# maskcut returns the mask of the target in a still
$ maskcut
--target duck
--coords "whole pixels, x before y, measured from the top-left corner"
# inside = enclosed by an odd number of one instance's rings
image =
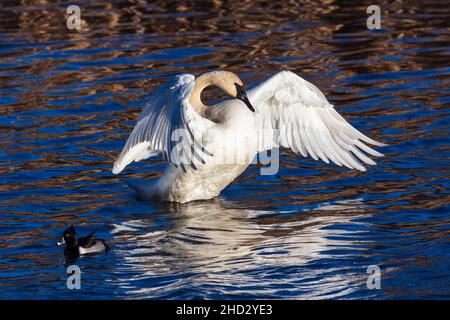
[[[112,174],[120,174],[130,163],[161,155],[167,164],[161,176],[157,179],[135,182],[130,179],[127,183],[144,199],[182,203],[198,200],[208,200],[216,197],[254,162],[257,156],[281,148],[288,148],[295,153],[318,160],[361,171],[366,171],[364,164],[373,165],[377,164],[369,156],[381,157],[385,156],[368,145],[385,146],[360,132],[344,119],[316,86],[290,71],[281,71],[246,91],[242,80],[232,71],[218,70],[205,73],[197,77],[191,74],[177,75],[160,86],[144,106],[131,133],[113,166]],[[203,103],[201,97],[203,90],[210,86],[217,87],[231,98],[209,106]]]
[[[84,237],[77,238],[75,229],[73,224],[64,231],[61,241],[57,242],[57,246],[65,246],[64,253],[71,256],[77,256],[87,254],[98,253],[102,253],[108,251],[109,247],[106,242],[102,239],[98,239],[94,237],[95,231],[91,232],[91,233]]]

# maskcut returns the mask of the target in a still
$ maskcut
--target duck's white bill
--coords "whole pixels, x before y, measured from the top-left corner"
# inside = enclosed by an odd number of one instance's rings
[[[60,246],[65,245],[65,241],[63,237],[60,242],[59,240],[56,244],[58,245],[56,246]]]

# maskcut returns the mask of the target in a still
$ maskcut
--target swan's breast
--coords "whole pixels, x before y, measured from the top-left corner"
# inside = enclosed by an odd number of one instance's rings
[[[241,122],[237,121],[234,125],[229,126],[225,125],[219,125],[213,128],[209,129],[203,142],[204,147],[214,156],[205,156],[206,163],[197,167],[197,171],[189,167],[186,172],[171,166],[166,173],[161,179],[171,183],[167,184],[168,192],[166,196],[170,201],[187,202],[196,199],[209,199],[216,196],[238,176],[245,170],[252,161],[256,154],[257,150],[257,141],[252,126],[241,126]]]

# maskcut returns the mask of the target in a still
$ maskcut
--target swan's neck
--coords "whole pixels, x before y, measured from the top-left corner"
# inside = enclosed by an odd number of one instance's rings
[[[201,102],[201,94],[203,90],[207,87],[211,85],[218,87],[228,95],[234,98],[237,94],[235,83],[242,85],[242,81],[234,74],[230,72],[221,70],[219,71],[214,71],[206,73],[196,78],[193,91],[190,98],[190,103],[200,115],[204,116],[206,111],[209,108]]]
[[[200,115],[204,116],[207,108],[207,106],[202,103],[201,98],[201,94],[204,89],[208,86],[213,84],[213,82],[209,73],[207,73],[198,77],[195,81],[195,83],[193,91],[190,98],[190,102],[193,107]]]

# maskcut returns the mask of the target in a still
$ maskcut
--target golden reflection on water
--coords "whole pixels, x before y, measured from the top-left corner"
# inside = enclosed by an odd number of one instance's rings
[[[442,211],[450,202],[443,178],[448,178],[448,146],[440,142],[448,136],[445,116],[448,109],[448,45],[450,41],[449,8],[434,2],[377,1],[383,11],[381,32],[366,31],[366,3],[349,1],[199,1],[127,1],[82,3],[82,32],[68,31],[65,22],[66,3],[61,1],[9,1],[0,3],[0,96],[11,100],[0,105],[0,188],[2,217],[0,223],[8,231],[0,236],[0,249],[9,250],[39,246],[68,224],[114,226],[112,241],[126,265],[147,275],[181,271],[187,265],[194,273],[212,271],[212,282],[228,281],[220,271],[244,267],[238,262],[247,259],[249,268],[265,264],[306,265],[311,261],[334,256],[328,250],[340,245],[351,249],[359,244],[370,250],[373,241],[357,240],[346,230],[339,230],[339,239],[331,238],[327,228],[377,214],[404,212]],[[281,170],[276,177],[261,177],[257,166],[252,166],[215,201],[190,204],[181,208],[137,202],[121,177],[110,174],[113,161],[132,127],[142,104],[154,88],[176,73],[188,72],[196,74],[219,68],[235,71],[249,87],[281,69],[289,69],[316,84],[345,118],[375,140],[386,142],[391,145],[382,151],[388,155],[366,173],[346,170],[305,159],[287,150],[282,151]],[[390,221],[388,226],[376,226],[383,230],[406,231],[411,237],[420,236],[424,242],[446,238],[448,218]],[[127,176],[151,179],[160,176],[162,160],[153,160],[128,168]],[[346,273],[341,277],[330,275],[343,295],[356,288],[348,283],[357,279],[358,275]],[[55,262],[46,255],[32,251],[23,255],[24,260],[43,264]],[[170,227],[152,227],[164,213],[169,217]],[[322,281],[315,291],[317,295],[333,290]],[[16,266],[0,260],[0,270],[13,270]],[[422,256],[414,261],[418,264],[433,264]],[[148,211],[148,217],[135,217],[136,211]],[[215,91],[207,92],[207,99],[217,98]],[[22,259],[8,250],[8,259]],[[386,261],[398,262],[403,258],[386,257]],[[121,242],[137,246],[130,248],[120,248]],[[55,281],[51,271],[43,281]],[[127,285],[125,276],[119,280]]]
[[[160,1],[150,4],[140,1],[111,3],[97,2],[91,6],[82,6],[83,18],[83,32],[69,32],[62,22],[65,6],[43,1],[31,4],[27,1],[16,1],[16,6],[6,6],[1,9],[0,31],[11,35],[18,34],[31,44],[25,54],[29,56],[38,55],[44,50],[68,51],[111,47],[111,42],[98,40],[127,33],[151,35],[142,43],[133,42],[128,45],[89,56],[83,54],[73,57],[53,59],[37,58],[14,69],[21,77],[3,71],[0,88],[25,88],[15,95],[17,101],[0,109],[1,116],[9,116],[29,110],[57,110],[61,107],[52,103],[62,99],[84,97],[107,92],[117,94],[117,101],[126,104],[127,100],[137,100],[140,93],[152,91],[163,79],[128,81],[124,83],[96,83],[71,90],[70,86],[117,76],[124,70],[150,70],[154,76],[187,71],[199,74],[210,69],[225,68],[238,72],[250,83],[261,80],[270,73],[286,68],[310,78],[328,94],[329,99],[349,119],[363,116],[372,119],[382,116],[407,114],[413,110],[403,108],[402,100],[420,102],[434,109],[446,108],[435,102],[432,95],[411,96],[410,92],[398,91],[392,101],[400,102],[396,106],[385,108],[371,107],[362,114],[358,111],[346,112],[347,106],[361,99],[359,91],[365,87],[390,87],[404,84],[411,79],[389,79],[374,86],[360,81],[352,82],[348,92],[334,91],[335,78],[320,76],[333,68],[339,69],[338,80],[362,74],[383,74],[387,72],[423,70],[441,66],[445,58],[445,51],[407,51],[418,46],[413,42],[392,41],[406,37],[433,37],[432,45],[437,47],[449,39],[449,33],[441,32],[437,34],[433,28],[445,22],[445,8],[433,19],[419,18],[415,14],[427,12],[427,4],[405,4],[400,1],[379,3],[390,13],[383,20],[383,27],[390,32],[371,34],[361,31],[360,24],[364,23],[364,5],[350,6],[344,1],[327,1],[325,6],[314,1],[274,3],[270,1],[262,1],[257,5],[252,1],[215,1],[206,9],[204,1],[197,1],[181,4],[171,1]],[[27,127],[1,126],[6,137],[0,141],[0,148],[12,153],[29,152],[36,154],[37,159],[0,167],[0,175],[13,171],[26,172],[46,168],[62,168],[77,165],[101,168],[78,171],[42,180],[38,184],[10,183],[0,188],[19,191],[25,189],[55,186],[65,189],[70,181],[92,181],[97,170],[108,170],[117,150],[96,150],[86,145],[86,152],[98,156],[96,161],[72,160],[61,152],[42,152],[33,144],[25,141],[52,139],[61,140],[86,136],[92,134],[108,140],[123,140],[124,134],[116,134],[119,127],[126,131],[131,127],[122,125],[137,118],[138,108],[112,112],[113,121],[108,120],[92,128],[87,120],[100,120],[105,114],[97,113],[70,114],[70,108],[82,106],[84,102],[76,102],[62,108],[69,110],[62,115],[40,116]],[[382,141],[388,137],[378,132],[382,127],[399,128],[406,132],[394,136],[392,143],[413,139],[419,133],[423,138],[432,137],[435,133],[417,129],[434,122],[434,117],[427,117],[393,120],[367,130],[367,133]],[[214,48],[214,52],[195,55],[183,60],[189,67],[173,67],[173,60],[156,60],[150,66],[132,58],[164,51],[176,47],[195,47]],[[417,183],[415,179],[397,182],[395,186],[385,181],[377,182],[375,188],[362,185],[356,192],[353,186],[337,196],[350,196],[363,192],[389,191],[408,187]],[[82,61],[110,61],[120,57],[128,57],[133,63],[89,67],[72,71],[55,71],[59,66]],[[317,169],[324,172],[316,183],[338,179],[343,175],[351,177],[360,173],[333,171],[329,167]],[[43,130],[52,126],[62,126],[72,122],[76,127],[75,131],[49,133]],[[3,62],[14,62],[24,55],[4,54],[2,58]],[[292,184],[303,184],[310,178],[286,177]],[[230,37],[238,34],[248,35],[244,40],[229,44]],[[401,61],[380,58],[388,52],[403,57]],[[301,22],[310,22],[318,27],[297,27]],[[99,97],[94,103],[101,105],[111,97]],[[116,182],[121,178],[110,176],[104,178],[106,182]],[[272,57],[294,59],[275,62]],[[354,38],[350,48],[344,38]],[[12,137],[18,137],[24,142],[19,145]],[[49,43],[44,46],[32,46],[33,43]],[[131,94],[126,91],[134,88],[140,89]],[[207,61],[206,67],[194,65]],[[359,63],[347,63],[357,59]],[[437,89],[446,84],[437,84]],[[56,91],[56,96],[47,94]]]

